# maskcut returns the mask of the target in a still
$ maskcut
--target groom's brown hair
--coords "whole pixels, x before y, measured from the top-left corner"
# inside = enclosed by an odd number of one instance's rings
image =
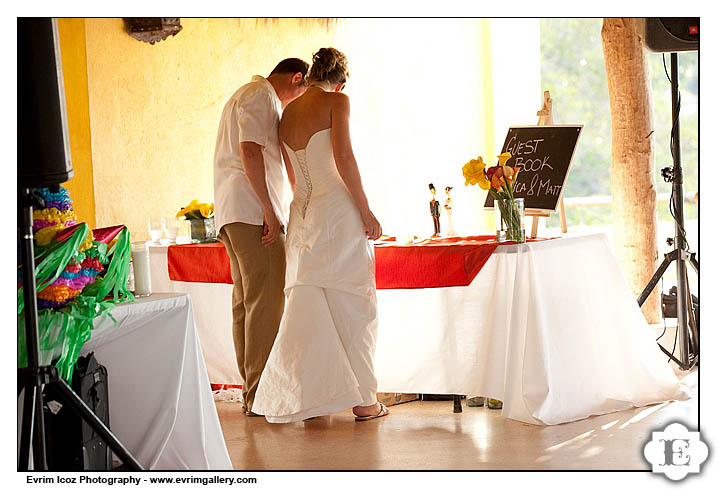
[[[293,74],[297,73],[301,73],[304,79],[306,79],[306,76],[309,69],[309,65],[304,61],[300,59],[296,58],[287,58],[278,63],[276,67],[272,71],[269,75],[276,74],[280,74],[289,73]]]

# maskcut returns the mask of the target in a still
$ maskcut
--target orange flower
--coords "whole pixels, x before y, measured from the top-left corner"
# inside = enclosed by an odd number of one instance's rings
[[[506,183],[503,177],[499,177],[495,174],[496,175],[492,176],[491,183],[494,188],[498,190],[501,190],[502,186]]]

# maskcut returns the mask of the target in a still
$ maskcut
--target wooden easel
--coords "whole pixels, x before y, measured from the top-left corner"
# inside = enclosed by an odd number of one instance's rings
[[[544,102],[541,110],[537,111],[537,115],[539,118],[537,124],[539,126],[544,126],[553,125],[552,100],[549,91],[544,91]],[[533,211],[527,211],[525,216],[533,216],[530,238],[536,238],[538,229],[539,217],[549,218],[551,212]],[[561,231],[562,234],[567,233],[567,227],[562,192],[559,198],[559,212]]]

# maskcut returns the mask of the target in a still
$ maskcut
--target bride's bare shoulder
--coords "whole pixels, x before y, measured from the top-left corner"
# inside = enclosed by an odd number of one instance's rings
[[[348,102],[350,97],[346,94],[342,92],[327,92],[325,95],[329,97],[333,101],[344,101]]]
[[[283,111],[280,119],[279,126],[279,134],[281,139],[285,139],[287,129],[293,125],[296,118],[294,111],[290,109],[291,103]]]
[[[349,95],[339,92],[332,92],[326,94],[327,100],[334,110],[340,110],[349,108]]]

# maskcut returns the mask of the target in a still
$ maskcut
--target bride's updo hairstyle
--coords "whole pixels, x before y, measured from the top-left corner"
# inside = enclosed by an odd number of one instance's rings
[[[333,85],[346,82],[349,73],[347,67],[347,60],[346,56],[335,48],[330,47],[328,48],[322,48],[312,56],[312,65],[308,77],[309,81],[324,82],[328,82]]]

